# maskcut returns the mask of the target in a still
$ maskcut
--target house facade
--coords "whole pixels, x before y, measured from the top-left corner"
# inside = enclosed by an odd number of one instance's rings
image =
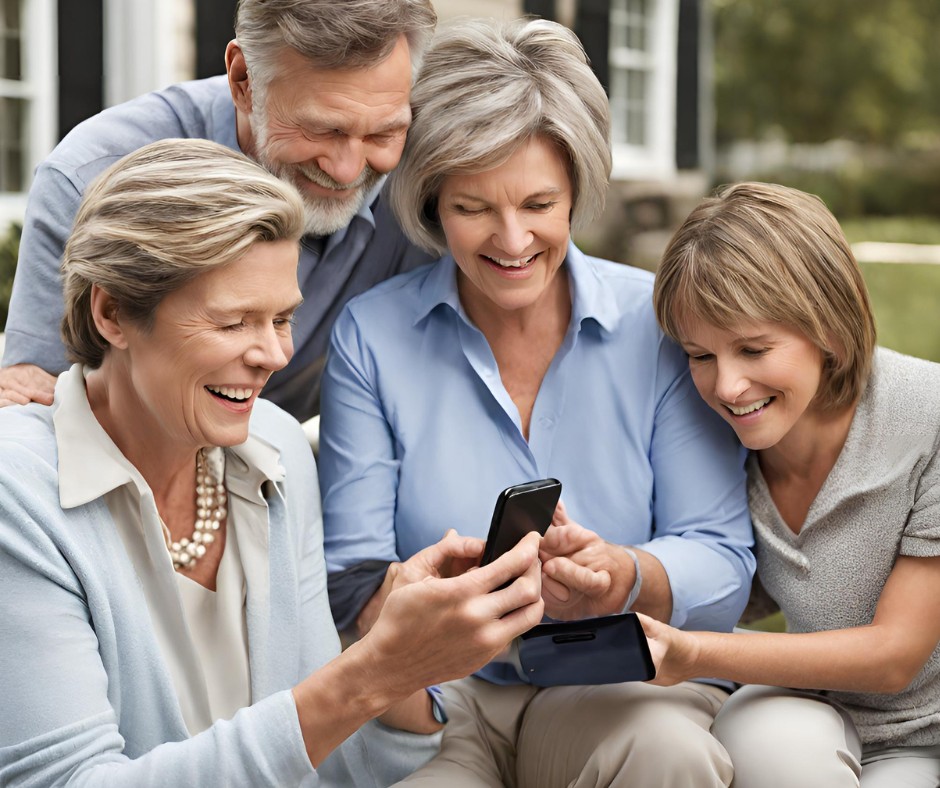
[[[0,0],[0,225],[21,218],[32,171],[70,127],[103,108],[177,81],[222,73],[224,46],[232,36],[233,0]],[[533,14],[559,21],[577,32],[611,100],[614,164],[608,221],[600,223],[594,245],[606,248],[605,228],[649,230],[670,222],[674,198],[697,198],[704,190],[712,157],[708,0],[432,0],[443,25],[465,15],[505,18]],[[621,258],[628,250],[600,249]]]

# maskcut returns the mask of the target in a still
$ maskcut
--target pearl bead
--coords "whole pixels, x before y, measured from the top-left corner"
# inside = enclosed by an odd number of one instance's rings
[[[197,453],[196,464],[196,495],[195,500],[197,516],[194,522],[194,530],[190,537],[183,537],[178,543],[167,538],[167,546],[175,569],[192,567],[197,560],[206,554],[208,545],[215,541],[215,532],[220,530],[222,521],[227,517],[227,493],[224,483],[224,478],[217,478],[208,466],[206,450],[202,449]]]

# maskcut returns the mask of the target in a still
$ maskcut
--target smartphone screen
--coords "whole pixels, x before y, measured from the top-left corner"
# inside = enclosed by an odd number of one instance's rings
[[[549,478],[510,487],[500,493],[497,500],[481,564],[485,565],[511,549],[530,531],[536,531],[543,535],[550,525],[554,511],[561,494],[561,484],[557,479]]]

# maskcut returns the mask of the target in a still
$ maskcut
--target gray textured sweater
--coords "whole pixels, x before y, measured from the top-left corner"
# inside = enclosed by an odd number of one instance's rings
[[[805,524],[797,536],[786,526],[773,503],[754,454],[748,460],[750,506],[756,534],[759,578],[781,608],[792,632],[808,632],[866,625],[872,621],[878,600],[897,555],[935,556],[940,554],[940,365],[879,348],[876,352],[872,377],[860,402],[842,452],[809,511]],[[825,693],[848,708],[866,745],[921,746],[940,744],[940,646],[906,690],[893,695],[838,692]]]

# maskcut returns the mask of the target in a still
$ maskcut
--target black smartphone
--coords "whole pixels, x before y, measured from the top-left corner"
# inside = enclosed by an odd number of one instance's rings
[[[509,487],[501,492],[497,499],[482,559],[481,566],[491,562],[512,548],[530,531],[536,531],[543,535],[550,525],[554,511],[560,497],[562,485],[557,479],[548,478]]]
[[[655,677],[655,669],[645,634],[635,612],[619,614],[583,620],[540,624],[520,636],[519,656],[523,673],[534,686],[541,686],[608,684],[630,681],[646,681]]]

